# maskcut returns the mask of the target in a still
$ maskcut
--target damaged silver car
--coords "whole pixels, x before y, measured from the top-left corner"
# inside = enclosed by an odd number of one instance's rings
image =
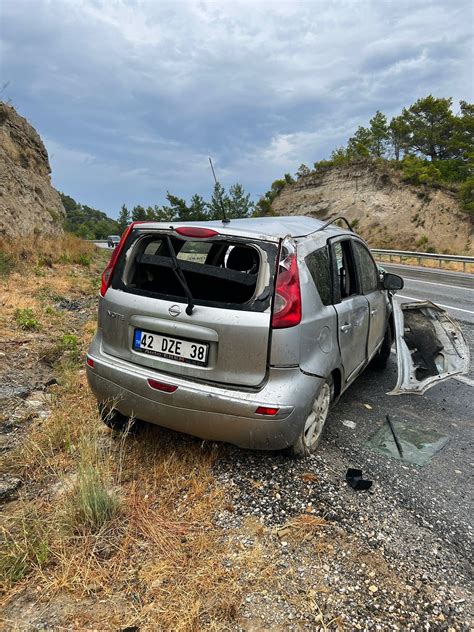
[[[331,406],[370,363],[381,369],[387,363],[395,334],[402,371],[395,391],[421,392],[435,380],[464,371],[468,351],[459,329],[435,306],[393,311],[392,293],[404,286],[401,277],[386,273],[381,275],[365,242],[351,231],[307,217],[271,217],[204,223],[134,223],[128,227],[103,274],[97,331],[87,357],[87,379],[99,402],[105,424],[119,430],[125,428],[130,416],[206,439],[226,441],[250,449],[288,449],[296,455],[305,456],[316,449]],[[432,324],[434,333],[416,322],[420,314]],[[415,342],[420,326],[426,335],[423,348]],[[432,356],[424,353],[433,343]]]

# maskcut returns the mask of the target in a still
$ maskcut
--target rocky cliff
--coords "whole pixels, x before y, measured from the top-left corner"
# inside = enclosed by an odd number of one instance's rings
[[[34,234],[53,235],[62,232],[62,221],[65,215],[65,211],[57,191],[52,187],[50,177],[51,171],[47,152],[40,137],[33,127],[10,106],[0,100],[0,237],[15,238]]]
[[[350,166],[331,167],[320,173],[313,173],[300,179],[294,184],[286,186],[272,204],[272,211],[278,215],[308,215],[322,219],[335,215],[344,215],[352,224],[355,230],[363,236],[372,247],[412,250],[430,250],[442,253],[473,254],[473,218],[460,210],[455,194],[443,189],[413,186],[403,181],[399,172],[388,166],[377,166],[369,164],[358,164]]]

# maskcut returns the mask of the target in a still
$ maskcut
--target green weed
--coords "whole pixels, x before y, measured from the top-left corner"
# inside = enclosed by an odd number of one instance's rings
[[[40,326],[39,322],[35,316],[33,310],[30,308],[17,308],[14,315],[16,323],[21,329],[28,330],[38,330]]]

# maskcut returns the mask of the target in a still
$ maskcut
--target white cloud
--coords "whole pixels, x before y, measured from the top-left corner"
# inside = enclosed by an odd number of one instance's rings
[[[2,60],[0,83],[12,81],[6,95],[38,128],[58,157],[52,159],[55,184],[93,205],[94,194],[107,211],[117,210],[119,196],[159,202],[167,189],[182,195],[208,190],[208,152],[215,158],[220,177],[228,183],[239,180],[257,194],[283,173],[325,156],[379,109],[391,115],[428,93],[472,100],[473,91],[471,72],[472,4],[467,0],[448,3],[442,0],[365,0],[256,2],[184,0],[179,2],[131,1],[4,0],[0,48]]]

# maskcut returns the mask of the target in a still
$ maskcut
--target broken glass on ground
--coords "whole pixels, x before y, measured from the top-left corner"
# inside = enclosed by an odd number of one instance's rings
[[[369,438],[367,445],[374,450],[385,455],[417,465],[422,466],[429,462],[434,455],[445,446],[450,438],[432,429],[422,429],[408,425],[402,422],[391,421],[402,449],[403,459],[400,455],[396,443],[389,425],[385,424]]]

